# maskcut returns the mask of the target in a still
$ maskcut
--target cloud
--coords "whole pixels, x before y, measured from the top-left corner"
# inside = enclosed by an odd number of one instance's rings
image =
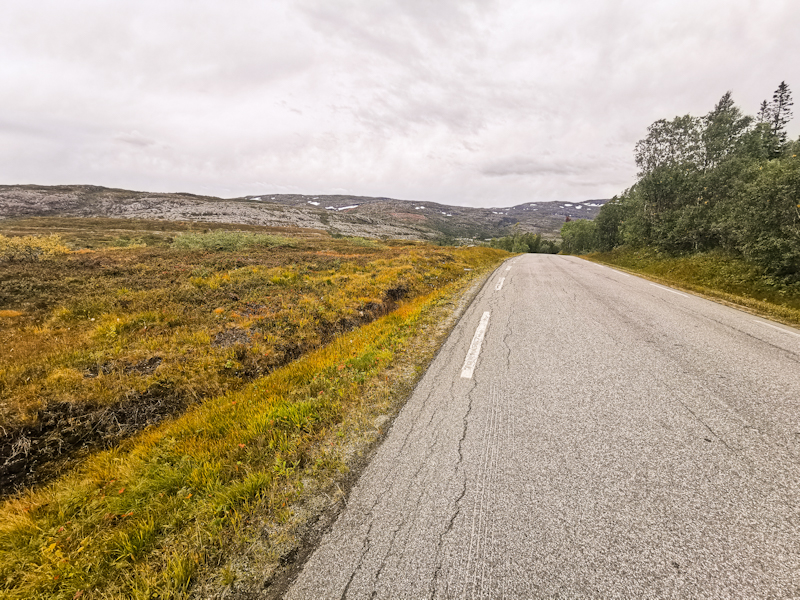
[[[128,133],[122,133],[115,135],[113,139],[120,142],[134,146],[146,148],[155,145],[156,141],[143,135],[137,131],[134,130]]]
[[[800,70],[795,59],[800,46],[793,24],[800,21],[800,4],[784,0],[753,6],[749,0],[674,1],[670,2],[517,0],[392,0],[324,2],[318,0],[214,2],[207,0],[119,0],[112,9],[102,0],[41,0],[36,3],[8,0],[0,26],[0,139],[0,182],[81,182],[158,191],[184,190],[225,196],[287,192],[319,194],[345,189],[350,193],[478,205],[508,205],[528,200],[577,200],[612,196],[634,182],[633,146],[655,119],[688,113],[704,114],[728,88],[744,111],[752,114],[783,79],[800,91]]]
[[[580,172],[580,168],[573,163],[567,162],[555,163],[550,161],[533,159],[521,156],[517,156],[491,162],[480,168],[480,173],[492,177],[523,176],[531,176],[535,177],[546,176],[571,176]]]

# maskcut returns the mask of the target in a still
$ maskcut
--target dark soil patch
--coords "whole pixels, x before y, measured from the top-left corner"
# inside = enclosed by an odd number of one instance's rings
[[[84,378],[95,378],[102,374],[103,375],[107,375],[113,372],[115,366],[110,362],[106,362],[104,363],[91,365],[84,373]]]
[[[226,348],[238,345],[249,345],[252,332],[250,331],[238,328],[230,328],[219,332],[215,335],[211,343],[211,346],[217,348]]]
[[[26,487],[46,482],[62,473],[87,455],[89,451],[110,448],[148,426],[156,424],[170,417],[184,412],[191,403],[183,399],[169,398],[154,393],[128,398],[109,406],[64,402],[50,404],[38,412],[36,425],[5,432],[0,441],[0,497],[6,496]]]
[[[408,287],[404,285],[399,285],[399,286],[386,290],[385,295],[386,300],[393,302],[397,302],[407,296],[409,292]]]
[[[367,303],[359,310],[357,314],[339,319],[335,324],[328,326],[322,329],[327,333],[324,338],[326,343],[332,339],[337,335],[351,331],[369,323],[379,318],[388,314],[397,308],[398,304],[390,299],[380,303],[372,302]]]
[[[163,360],[160,356],[154,356],[149,359],[141,361],[133,365],[130,365],[124,368],[124,373],[130,373],[135,372],[142,375],[148,375],[153,373]]]
[[[134,364],[128,364],[121,367],[122,372],[126,374],[135,373],[142,375],[151,375],[163,361],[162,357],[155,356]],[[84,378],[94,378],[99,376],[100,374],[107,375],[113,372],[117,367],[111,362],[104,362],[106,363],[97,364],[90,366],[84,373]]]
[[[193,401],[162,391],[154,390],[143,395],[131,396],[108,406],[100,406],[89,403],[51,403],[38,412],[33,426],[17,428],[4,433],[0,440],[0,497],[8,496],[23,488],[41,484],[53,479],[71,468],[93,451],[111,448],[147,427],[183,413]],[[290,363],[312,349],[291,343],[276,346],[272,364],[264,366],[251,364],[245,359],[253,331],[236,328],[230,328],[217,333],[212,342],[212,347],[237,347],[236,358],[244,362],[244,368],[237,374],[244,380],[253,380]],[[391,312],[398,304],[390,298],[400,297],[407,292],[402,288],[387,291],[385,301],[378,303],[367,303],[354,317],[342,319],[328,328],[322,342],[327,345],[336,335],[355,329]],[[152,374],[162,362],[162,357],[155,356],[137,363],[120,366],[108,363],[91,366],[84,375],[88,378],[111,373],[120,367],[124,373],[135,372],[144,375]]]

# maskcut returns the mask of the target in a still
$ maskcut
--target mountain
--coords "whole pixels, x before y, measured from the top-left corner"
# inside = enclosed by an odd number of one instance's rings
[[[532,202],[505,208],[477,208],[383,198],[342,195],[312,195],[270,194],[227,199],[183,193],[150,193],[83,185],[43,186],[30,185],[0,185],[0,219],[44,216],[137,218],[303,227],[326,230],[331,233],[352,236],[416,239],[466,238],[481,239],[506,235],[517,222],[521,230],[555,236],[567,217],[593,219],[606,200],[589,200],[577,203],[553,202]]]

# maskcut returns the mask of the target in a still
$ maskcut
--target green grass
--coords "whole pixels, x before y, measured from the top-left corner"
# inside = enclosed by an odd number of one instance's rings
[[[348,414],[360,408],[364,386],[381,377],[400,350],[419,332],[416,326],[427,309],[449,292],[443,289],[405,305],[393,313],[355,331],[240,390],[208,401],[175,421],[141,434],[118,449],[94,455],[81,470],[42,490],[7,501],[0,512],[0,582],[3,598],[74,598],[80,591],[85,598],[124,598],[181,597],[199,570],[206,564],[224,564],[224,551],[240,527],[256,512],[278,523],[288,519],[288,506],[303,493],[303,480],[328,477],[343,466],[331,439]]]
[[[507,254],[487,248],[442,249],[408,242],[356,243],[346,240],[294,238],[292,245],[233,247],[227,249],[135,248],[64,254],[45,261],[11,261],[0,269],[0,340],[9,351],[0,360],[0,406],[6,427],[36,421],[38,408],[49,403],[106,403],[158,393],[196,400],[186,412],[121,441],[115,448],[92,453],[82,464],[46,485],[17,494],[0,505],[0,598],[180,598],[202,573],[217,572],[222,583],[236,578],[228,556],[255,519],[277,527],[292,520],[291,508],[311,482],[335,481],[346,467],[343,457],[348,425],[376,408],[371,390],[387,386],[399,360],[427,330],[422,328],[433,309],[459,293],[472,278],[496,265]],[[163,359],[151,373],[134,367],[153,355]],[[232,344],[213,345],[220,338]]]
[[[800,283],[787,284],[767,275],[759,268],[739,258],[718,251],[681,256],[667,256],[648,249],[637,251],[621,249],[606,253],[596,253],[583,256],[589,260],[622,268],[631,272],[645,276],[653,280],[739,306],[758,314],[792,325],[800,325]]]
[[[207,250],[238,251],[254,247],[277,247],[281,246],[290,247],[295,246],[295,241],[284,236],[265,234],[224,231],[213,231],[206,233],[186,233],[178,235],[172,243],[173,248],[191,250]]]
[[[401,288],[403,298],[412,299],[464,277],[464,268],[471,268],[496,255],[496,251],[442,249],[424,245],[353,244],[346,240],[311,242],[298,238],[286,241],[270,236],[224,232],[193,235],[200,239],[235,240],[221,249],[136,248],[70,253],[42,261],[15,261],[3,264],[0,273],[0,343],[9,350],[0,359],[0,427],[35,426],[39,413],[50,405],[72,402],[105,407],[132,395],[165,397],[184,405],[230,391],[328,342],[333,336],[381,316],[395,304],[386,294]],[[161,362],[152,372],[137,367],[156,357]],[[266,240],[270,245],[256,244],[243,248],[241,244]]]

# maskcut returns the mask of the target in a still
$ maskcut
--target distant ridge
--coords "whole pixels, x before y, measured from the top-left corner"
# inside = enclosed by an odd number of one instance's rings
[[[505,208],[480,208],[445,205],[433,202],[344,195],[263,194],[227,199],[184,193],[149,193],[86,185],[41,186],[35,185],[0,185],[0,219],[48,216],[138,218],[301,227],[327,230],[332,233],[353,236],[432,240],[444,238],[482,239],[507,235],[518,222],[520,230],[555,236],[566,219],[593,219],[607,200],[597,199],[580,202],[530,202]]]

